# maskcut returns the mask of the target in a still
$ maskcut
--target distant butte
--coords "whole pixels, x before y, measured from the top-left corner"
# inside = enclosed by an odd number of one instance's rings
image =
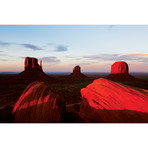
[[[128,65],[126,62],[122,61],[118,61],[114,63],[111,65],[111,74],[128,74],[129,70]]]
[[[81,73],[81,69],[79,65],[78,65],[74,67],[73,71],[69,76],[69,77],[76,78],[89,78],[87,76]]]
[[[40,66],[38,63],[38,59],[31,57],[26,57],[25,60],[24,67],[25,65],[25,70],[38,70],[42,71],[42,61],[40,61]]]
[[[51,77],[47,75],[43,72],[42,63],[42,61],[40,61],[40,66],[38,63],[38,59],[33,57],[26,57],[24,63],[24,68],[25,70],[20,73],[12,78],[11,81],[12,82],[14,83],[21,82],[21,84],[23,80],[23,83],[27,83],[28,84],[32,82],[37,81],[49,82],[54,81],[54,78]]]
[[[125,80],[139,80],[129,74],[129,68],[127,63],[123,61],[118,61],[114,63],[111,65],[111,74],[105,77],[107,79],[114,80],[112,81],[116,80],[114,81],[119,81],[122,80],[120,81]]]

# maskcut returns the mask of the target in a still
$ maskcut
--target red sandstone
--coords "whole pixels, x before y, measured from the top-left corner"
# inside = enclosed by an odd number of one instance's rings
[[[38,59],[31,57],[26,57],[25,60],[24,64],[25,70],[32,70],[37,69],[35,70],[39,69],[37,70],[42,70],[42,61],[40,61],[40,66],[38,63]]]
[[[111,74],[128,74],[129,68],[128,69],[128,64],[126,62],[122,61],[118,61],[114,63],[111,65]]]
[[[128,81],[139,80],[129,74],[129,70],[128,65],[126,62],[122,61],[118,61],[114,63],[111,65],[111,74],[105,77],[107,79],[109,79],[115,81]]]
[[[65,102],[63,98],[62,98],[51,90],[49,86],[46,83],[37,81],[32,83],[28,86],[26,88],[16,103],[12,112],[12,113],[14,116],[14,122],[33,123],[37,123],[54,122],[54,123],[58,122],[62,122],[64,117],[65,109]]]
[[[82,101],[81,100],[80,115],[83,120],[84,118],[84,122],[116,122],[114,123],[123,122],[148,122],[148,90],[147,90],[136,88],[131,87],[110,81],[106,79],[100,78],[101,79],[94,80],[94,82],[90,84],[85,88],[81,89]]]

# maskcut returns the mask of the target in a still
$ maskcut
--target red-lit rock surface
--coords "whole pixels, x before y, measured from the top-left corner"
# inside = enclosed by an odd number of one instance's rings
[[[128,64],[125,62],[122,61],[118,61],[116,62],[111,65],[111,74],[122,74],[120,73],[124,74],[128,74],[129,68],[128,69]]]
[[[25,60],[24,64],[25,70],[32,70],[30,69],[34,70],[34,69],[38,70],[42,70],[42,64],[40,66],[38,63],[38,59],[31,57],[26,57]],[[39,62],[42,63],[41,61]]]
[[[130,81],[133,80],[131,81],[135,80],[139,80],[129,74],[128,72],[129,72],[128,64],[126,62],[122,61],[118,61],[116,62],[111,65],[111,74],[105,77],[105,78],[115,81],[125,81],[126,80]]]
[[[38,60],[36,58],[32,58],[32,69],[39,69]]]
[[[78,65],[74,67],[73,71],[69,76],[73,78],[88,78],[88,77],[81,73],[81,70],[80,65],[79,67]]]
[[[30,58],[28,57],[26,57],[25,60],[24,67],[25,65],[25,70],[27,70],[31,69],[32,65],[31,67],[31,62],[32,62]]]
[[[10,81],[10,83],[14,83],[12,84],[19,83],[23,83],[30,84],[31,82],[38,81],[50,82],[54,81],[52,82],[56,81],[51,77],[45,74],[42,69],[42,61],[40,61],[40,65],[38,64],[38,60],[35,58],[26,57],[25,60],[24,64],[25,70],[20,73],[17,75],[13,77],[12,78]]]
[[[65,111],[65,102],[62,98],[52,91],[46,83],[37,81],[32,83],[24,90],[24,91],[16,103],[12,112],[12,113],[14,116],[14,122],[23,122],[31,123],[38,122],[36,123],[54,122],[54,123],[58,122],[62,122],[63,120],[64,115]]]
[[[84,122],[118,122],[148,122],[148,90],[134,88],[124,85],[122,85],[106,79],[101,78],[96,80],[85,88],[81,89],[82,100],[81,102],[80,111],[80,115]]]

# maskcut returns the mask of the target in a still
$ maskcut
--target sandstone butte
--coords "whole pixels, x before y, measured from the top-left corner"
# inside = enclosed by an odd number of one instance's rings
[[[50,88],[46,83],[42,82],[35,81],[26,87],[26,88],[16,103],[13,109],[12,114],[14,118],[14,122],[21,123],[55,123],[62,122],[64,117],[65,111],[65,103],[64,99],[57,94],[53,92]]]
[[[83,122],[94,122],[121,123],[127,123],[125,122],[131,123],[148,122],[148,90],[140,89],[141,88],[136,88],[124,85],[102,78],[95,80],[85,88],[81,89],[81,93],[82,99],[80,109],[80,116],[83,120]]]
[[[40,66],[38,63],[38,59],[34,58],[26,57],[25,60],[24,64],[25,70],[36,70],[34,69],[42,71],[42,61],[40,61]]]
[[[105,77],[107,79],[118,81],[126,80],[130,81],[137,80],[138,82],[138,79],[137,79],[131,75],[129,73],[129,68],[127,63],[123,61],[118,61],[114,63],[111,65],[111,74]]]
[[[73,71],[69,76],[69,77],[76,78],[89,78],[87,76],[81,73],[81,69],[79,65],[78,65],[74,67]]]
[[[12,81],[13,85],[15,83],[20,83],[18,82],[23,83],[30,84],[32,82],[37,81],[41,81],[48,82],[55,81],[54,78],[51,77],[47,75],[43,72],[42,65],[42,61],[40,61],[40,66],[38,63],[38,59],[31,57],[26,57],[24,63],[24,71],[23,71],[17,75],[11,78],[13,79],[10,80],[10,84]]]

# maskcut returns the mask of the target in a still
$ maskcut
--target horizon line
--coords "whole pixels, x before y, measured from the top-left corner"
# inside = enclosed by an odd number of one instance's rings
[[[70,73],[73,71],[44,71],[42,72],[49,73]],[[80,71],[83,73],[110,73],[110,71],[107,72],[103,71],[102,72],[96,71]],[[19,73],[23,71],[21,71],[0,71],[0,73]],[[143,71],[138,72],[140,71],[131,71],[128,73],[148,73],[148,70],[147,72]]]

